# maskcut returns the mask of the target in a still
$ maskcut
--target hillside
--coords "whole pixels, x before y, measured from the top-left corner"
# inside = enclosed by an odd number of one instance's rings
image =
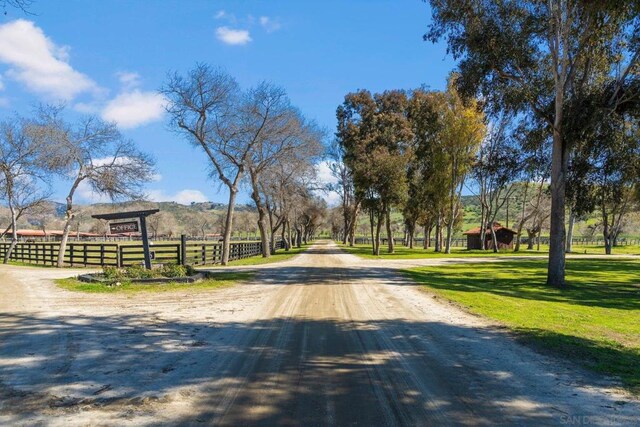
[[[72,227],[74,231],[96,232],[103,233],[107,223],[90,217],[95,214],[148,209],[160,209],[159,213],[150,217],[148,221],[150,232],[157,235],[178,235],[183,233],[191,235],[199,235],[220,233],[226,212],[226,205],[212,202],[194,203],[190,205],[184,205],[173,202],[128,201],[115,203],[102,203],[76,206]],[[19,228],[44,229],[52,230],[63,228],[65,205],[57,202],[50,202],[41,209],[24,216],[19,222]],[[256,221],[255,208],[247,204],[236,205],[236,218],[234,227],[237,235],[254,235],[256,230]],[[7,208],[0,206],[0,225],[3,230],[10,224],[10,216]]]

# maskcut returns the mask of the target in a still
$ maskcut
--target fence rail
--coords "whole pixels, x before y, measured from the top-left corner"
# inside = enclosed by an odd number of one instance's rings
[[[136,264],[141,264],[144,260],[143,244],[121,245],[114,243],[69,243],[65,251],[64,262],[66,266],[112,266],[123,267]],[[150,247],[153,255],[152,263],[159,264],[171,263],[180,264],[202,265],[219,264],[222,259],[222,243],[187,242],[184,253],[184,261],[182,248],[180,243],[167,243],[155,244]],[[56,265],[59,249],[59,242],[30,242],[28,243],[17,243],[12,252],[10,260],[35,265]],[[262,250],[261,242],[235,242],[231,244],[229,260],[233,261],[260,255]],[[0,259],[3,259],[10,246],[9,242],[0,242]],[[284,242],[278,241],[275,249],[280,249],[284,247]]]
[[[575,237],[572,241],[573,245],[590,246],[604,246],[604,241],[602,238],[580,237]],[[616,246],[631,246],[640,245],[640,239],[636,238],[628,238],[625,237],[617,239]],[[467,243],[466,238],[452,238],[452,247],[465,247]],[[365,237],[356,237],[355,242],[357,244],[371,244],[371,238]],[[541,236],[539,240],[542,245],[549,245],[549,236]],[[414,238],[414,246],[421,246],[424,242],[424,238]],[[404,239],[396,237],[393,242],[398,245],[402,245],[406,243]],[[522,237],[521,242],[523,244],[527,244],[529,240],[528,237]],[[381,243],[383,246],[387,244],[388,238],[381,238]],[[435,243],[435,239],[431,237],[430,242],[431,248]],[[538,237],[533,238],[534,244],[538,243]]]
[[[467,242],[466,238],[453,238],[451,242],[452,247],[465,247]],[[372,244],[372,239],[370,238],[360,237],[356,237],[355,242],[357,244]],[[424,244],[424,238],[414,238],[414,246],[420,246]],[[394,238],[394,243],[397,245],[402,245],[406,243],[403,238]],[[387,245],[388,239],[386,238],[381,238],[381,246]],[[435,239],[431,238],[430,241],[430,246],[433,246],[435,243]]]

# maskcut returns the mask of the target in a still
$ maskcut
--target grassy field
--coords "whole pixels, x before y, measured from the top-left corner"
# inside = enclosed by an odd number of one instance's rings
[[[359,244],[352,247],[340,244],[340,246],[348,252],[369,259],[410,259],[433,258],[455,258],[478,257],[511,256],[521,256],[544,255],[548,254],[548,246],[541,245],[540,251],[536,250],[527,250],[525,244],[518,253],[511,250],[506,250],[495,253],[493,251],[469,250],[459,247],[452,248],[451,254],[437,253],[431,248],[426,250],[421,247],[417,247],[410,249],[404,246],[396,245],[394,254],[387,253],[387,246],[381,246],[380,256],[376,256],[371,253],[371,245],[367,245]],[[574,245],[572,254],[605,255],[604,246],[588,246]],[[620,246],[613,249],[613,254],[626,255],[640,255],[640,246]]]
[[[445,298],[460,304],[471,312],[482,315],[508,326],[521,339],[542,350],[571,359],[595,371],[620,378],[625,386],[634,393],[640,394],[640,261],[619,259],[614,260],[570,259],[567,263],[568,288],[561,290],[544,285],[546,274],[546,260],[515,260],[497,263],[467,264],[417,268],[405,271],[415,282],[426,285],[428,289]]]
[[[127,293],[150,292],[167,292],[179,290],[187,290],[192,291],[216,289],[233,285],[239,282],[249,280],[253,277],[253,273],[249,272],[217,272],[214,277],[193,283],[165,283],[147,284],[124,282],[119,286],[109,286],[98,283],[88,283],[82,282],[74,278],[59,279],[54,282],[60,287],[67,290],[79,292],[98,293]]]

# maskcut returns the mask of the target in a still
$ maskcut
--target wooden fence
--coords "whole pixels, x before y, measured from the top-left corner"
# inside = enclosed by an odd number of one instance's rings
[[[466,238],[453,238],[451,242],[452,247],[466,247],[467,242]],[[372,240],[369,238],[362,237],[358,237],[354,240],[356,244],[371,244]],[[414,246],[417,247],[423,246],[424,238],[414,238]],[[405,242],[403,238],[394,238],[394,243],[397,245],[404,245]],[[387,245],[388,239],[386,238],[381,238],[381,246]],[[430,247],[433,247],[435,243],[435,239],[432,238],[430,241],[431,243]]]
[[[142,244],[120,245],[113,243],[69,243],[66,248],[64,260],[67,266],[114,266],[121,267],[144,263],[144,254]],[[203,265],[220,263],[222,256],[222,243],[188,243],[183,251],[180,243],[167,243],[155,244],[150,247],[153,258],[152,263],[159,264],[173,263],[178,264]],[[38,242],[36,243],[18,243],[11,254],[11,261],[37,265],[56,265],[59,249],[59,243],[53,242]],[[230,261],[261,255],[261,242],[236,242],[231,244]],[[5,242],[0,244],[0,259],[3,259],[11,243]],[[276,250],[285,247],[282,241],[277,241]]]
[[[604,246],[604,240],[600,238],[577,237],[573,239],[573,245],[590,246]],[[640,245],[640,239],[634,238],[625,238],[618,238],[617,245],[618,246]],[[467,242],[466,238],[452,238],[452,247],[466,247]],[[371,244],[371,239],[367,237],[356,237],[355,244]],[[543,236],[539,238],[541,245],[549,245],[549,236]],[[424,238],[416,238],[414,241],[414,246],[419,247],[423,246]],[[404,245],[404,238],[394,238],[395,245]],[[382,246],[387,245],[388,238],[381,238],[381,242]],[[526,245],[529,239],[523,236],[520,243]],[[435,239],[430,239],[430,247],[433,247],[435,243]],[[538,238],[534,238],[534,244],[538,244]]]

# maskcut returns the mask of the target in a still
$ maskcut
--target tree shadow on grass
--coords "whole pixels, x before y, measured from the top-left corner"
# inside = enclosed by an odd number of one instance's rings
[[[465,292],[480,292],[524,299],[561,302],[579,305],[628,310],[640,310],[640,263],[626,260],[572,259],[567,262],[568,287],[563,290],[545,285],[547,261],[537,260],[511,260],[502,262],[477,264],[477,268],[472,264],[418,268],[408,272],[409,276],[418,283],[427,284],[432,288]],[[488,273],[487,268],[492,268]]]
[[[225,323],[166,320],[135,315],[42,317],[22,314],[0,314],[0,410],[0,419],[9,424],[46,420],[62,414],[82,416],[83,411],[98,409],[111,410],[110,423],[117,424],[131,416],[132,410],[148,414],[160,413],[174,425],[209,423],[232,425],[314,425],[328,423],[338,425],[478,425],[537,425],[558,423],[558,397],[549,392],[556,380],[549,372],[531,371],[519,361],[501,361],[505,347],[503,334],[491,329],[466,328],[438,322],[415,322],[399,319],[358,322],[330,319],[314,320],[301,317],[279,318],[243,323]],[[174,417],[163,409],[177,399],[187,399],[191,405],[190,413]],[[619,350],[617,356],[639,363],[638,356]]]

